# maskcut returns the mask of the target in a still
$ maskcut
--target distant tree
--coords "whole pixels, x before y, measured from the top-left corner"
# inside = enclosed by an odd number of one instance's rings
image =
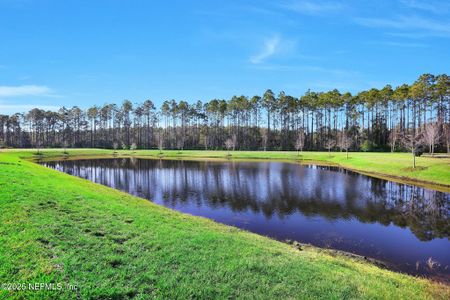
[[[119,146],[118,142],[114,142],[113,144],[113,148],[114,150],[113,154],[116,154],[117,152],[117,150]]]
[[[32,135],[31,137],[32,139],[32,143],[34,140],[35,147],[37,150],[37,154],[40,154],[40,149],[42,145],[45,128],[45,111],[42,110],[37,108],[34,108],[28,113],[26,117],[30,122],[31,131]]]
[[[179,139],[178,138],[176,142],[177,146],[177,147],[179,151],[183,151],[184,145],[184,135],[181,135]]]
[[[164,131],[160,130],[157,136],[158,142],[158,146],[159,152],[161,155],[164,148],[164,141],[163,132]]]
[[[236,95],[228,99],[213,99],[204,103],[200,101],[190,104],[185,101],[167,100],[157,110],[151,100],[133,104],[126,99],[121,105],[106,103],[102,106],[92,106],[84,110],[78,107],[67,108],[63,107],[57,111],[47,111],[35,108],[26,113],[17,113],[10,116],[0,114],[0,140],[9,147],[31,148],[64,147],[66,140],[68,146],[112,148],[115,141],[128,146],[134,141],[138,148],[160,147],[161,139],[165,148],[178,149],[183,138],[182,149],[223,149],[227,136],[234,140],[234,148],[245,150],[272,149],[295,150],[298,132],[301,127],[305,133],[304,149],[318,150],[325,149],[326,139],[333,139],[342,151],[338,141],[340,133],[344,131],[353,138],[353,147],[362,151],[380,150],[389,147],[391,151],[395,151],[405,133],[425,128],[430,119],[438,121],[440,137],[430,149],[431,153],[446,148],[450,154],[450,77],[445,74],[437,75],[423,74],[411,85],[406,84],[393,88],[389,84],[381,89],[370,89],[354,95],[334,89],[322,92],[307,91],[298,98],[279,92],[277,97],[270,89],[260,96],[249,97]]]
[[[396,144],[399,138],[399,128],[396,126],[391,129],[389,136],[389,144],[391,148],[391,152],[394,152],[395,150]]]
[[[67,154],[68,154],[67,150],[68,144],[69,143],[65,140],[66,141],[63,141],[64,152],[62,153]]]
[[[152,140],[153,133],[153,129],[156,117],[155,110],[155,106],[152,101],[150,99],[146,100],[145,100],[142,106],[142,112],[144,117],[145,115],[146,127],[146,135],[145,133],[146,139],[146,145],[148,149],[150,149]]]
[[[128,150],[129,149],[126,143],[122,142],[122,149],[124,150]]]
[[[267,143],[270,143],[271,135],[271,116],[274,111],[275,111],[276,107],[276,100],[274,93],[269,89],[267,90],[266,90],[262,98],[262,106],[266,109],[267,121]]]
[[[204,149],[204,150],[208,150],[208,147],[210,143],[210,138],[209,131],[207,126],[201,126],[199,132],[199,143],[203,145]]]
[[[130,150],[133,151],[133,154],[137,148],[136,142],[135,144],[134,141],[130,147]]]
[[[265,152],[267,150],[268,138],[268,132],[266,128],[261,128],[260,131],[261,138],[262,140],[262,145]]]
[[[206,134],[204,134],[204,146],[205,150],[208,150],[209,138],[210,137]]]
[[[295,147],[298,153],[297,153],[299,156],[299,151],[302,151],[304,147],[305,141],[305,134],[303,129],[301,129],[298,134],[295,144]]]
[[[423,135],[424,141],[428,144],[429,148],[429,152],[433,157],[434,155],[434,147],[439,141],[440,137],[439,133],[440,125],[437,123],[430,123],[425,126],[423,133]]]
[[[1,115],[0,113],[0,148],[2,148],[6,146],[6,139],[8,138],[8,134],[7,125],[9,123],[10,119],[11,118],[7,115]]]
[[[423,144],[424,140],[423,139],[423,134],[417,130],[410,130],[410,132],[409,133],[405,133],[402,137],[402,142],[405,148],[410,151],[413,157],[413,167],[415,170],[416,166],[416,157],[420,148]]]
[[[99,112],[99,108],[98,107],[94,105],[94,106],[88,109],[87,114],[88,119],[91,121],[91,126],[90,124],[91,129],[90,140],[90,147],[94,147],[94,138],[96,134],[96,130],[97,120]]]
[[[352,146],[353,142],[353,140],[349,137],[345,131],[344,131],[339,135],[338,142],[338,147],[346,151],[346,157],[348,160],[348,151],[351,146]]]
[[[443,128],[444,133],[443,134],[447,150],[447,154],[449,154],[450,152],[450,124],[445,124]]]
[[[234,149],[235,146],[234,143],[233,139],[229,138],[225,141],[225,145],[228,151],[228,156],[230,156],[230,149]]]
[[[37,139],[36,142],[36,147],[37,153],[38,155],[42,154],[40,152],[41,147],[41,143],[40,139]]]
[[[325,141],[325,142],[324,146],[327,150],[328,148],[329,156],[331,156],[330,152],[332,151],[330,150],[336,146],[336,143],[334,139],[329,139]]]
[[[130,114],[133,110],[133,106],[130,100],[124,100],[121,107],[121,112],[123,119],[123,124],[125,131],[124,136],[124,140],[127,146],[130,144],[130,132],[132,121],[131,123],[131,118]]]
[[[361,151],[366,152],[372,151],[372,147],[373,149],[371,142],[368,140],[366,140],[361,144],[360,149]]]

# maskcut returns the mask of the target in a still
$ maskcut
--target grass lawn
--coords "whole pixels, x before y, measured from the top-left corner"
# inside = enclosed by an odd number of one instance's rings
[[[9,151],[0,153],[0,283],[56,283],[71,284],[79,288],[75,291],[65,289],[54,291],[8,291],[0,289],[0,298],[25,299],[61,298],[66,299],[89,298],[100,299],[153,298],[250,298],[352,299],[370,298],[411,299],[450,298],[450,290],[448,286],[393,272],[344,256],[332,256],[313,247],[300,251],[289,245],[202,218],[179,213],[125,193],[43,167],[27,161],[32,155],[31,151]],[[333,153],[330,159],[327,153],[304,153],[304,158],[329,161],[353,168],[365,168],[369,171],[406,176],[400,169],[408,166],[408,156],[404,154],[351,154],[351,159],[347,161],[344,153]],[[429,169],[408,174],[411,178],[443,184],[450,184],[448,159],[418,158],[418,164]],[[254,158],[295,159],[295,153],[273,152],[235,152],[233,158]],[[188,157],[223,158],[226,152],[206,152],[184,151],[182,155]],[[110,150],[69,150],[70,154],[84,156],[111,154]],[[46,156],[61,155],[61,149],[45,152]],[[166,156],[179,157],[178,151],[164,151]],[[141,151],[139,155],[157,155],[158,151]],[[121,150],[120,155],[130,154]]]

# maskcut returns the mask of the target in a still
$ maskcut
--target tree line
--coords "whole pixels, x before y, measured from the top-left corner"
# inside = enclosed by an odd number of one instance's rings
[[[422,74],[413,84],[404,84],[394,88],[390,84],[380,89],[373,88],[353,95],[349,92],[341,93],[336,89],[325,92],[308,91],[299,97],[288,95],[283,92],[276,94],[270,89],[260,96],[234,96],[230,99],[214,99],[206,102],[164,101],[158,109],[150,99],[140,103],[133,103],[126,99],[119,105],[109,103],[84,109],[77,106],[70,108],[63,107],[56,111],[48,111],[35,108],[26,113],[18,113],[11,115],[0,115],[0,147],[30,148],[69,147],[167,149],[217,149],[262,150],[300,150],[403,151],[408,150],[414,153],[421,149],[431,151],[450,151],[450,77],[445,74],[440,75]]]

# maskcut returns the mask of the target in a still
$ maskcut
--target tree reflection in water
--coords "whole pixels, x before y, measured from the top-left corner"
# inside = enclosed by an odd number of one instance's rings
[[[450,262],[444,253],[449,250],[450,214],[450,195],[445,193],[370,177],[334,167],[310,166],[276,162],[234,162],[132,159],[128,158],[51,162],[45,163],[47,166],[137,195],[178,210],[208,217],[219,221],[278,238],[297,238],[323,246],[317,237],[318,233],[326,234],[327,229],[341,226],[345,229],[336,229],[339,238],[330,245],[365,255],[391,260],[395,263],[414,265],[417,259],[424,261],[427,255],[440,258],[443,270]],[[387,248],[379,239],[389,238],[387,230],[395,232],[396,228],[409,228],[416,238],[412,240],[408,231],[396,232],[394,236],[407,239],[408,246],[422,247],[421,253],[405,259],[400,252],[394,255],[395,250]],[[371,230],[375,223],[385,228],[362,234],[357,230]],[[424,243],[440,238],[438,245]],[[346,246],[339,246],[337,240],[346,240]],[[302,228],[309,228],[310,234],[302,232]],[[362,224],[373,224],[363,229]],[[358,244],[367,244],[363,246],[353,246]],[[367,247],[377,249],[368,251]],[[360,242],[363,236],[364,243]]]

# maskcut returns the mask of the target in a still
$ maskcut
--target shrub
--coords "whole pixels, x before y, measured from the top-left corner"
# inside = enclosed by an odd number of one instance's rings
[[[416,157],[420,157],[425,151],[426,150],[422,147],[418,147],[418,148],[414,150],[414,154]]]
[[[372,151],[373,147],[373,146],[370,141],[366,140],[361,144],[360,149],[361,151],[366,152]]]

